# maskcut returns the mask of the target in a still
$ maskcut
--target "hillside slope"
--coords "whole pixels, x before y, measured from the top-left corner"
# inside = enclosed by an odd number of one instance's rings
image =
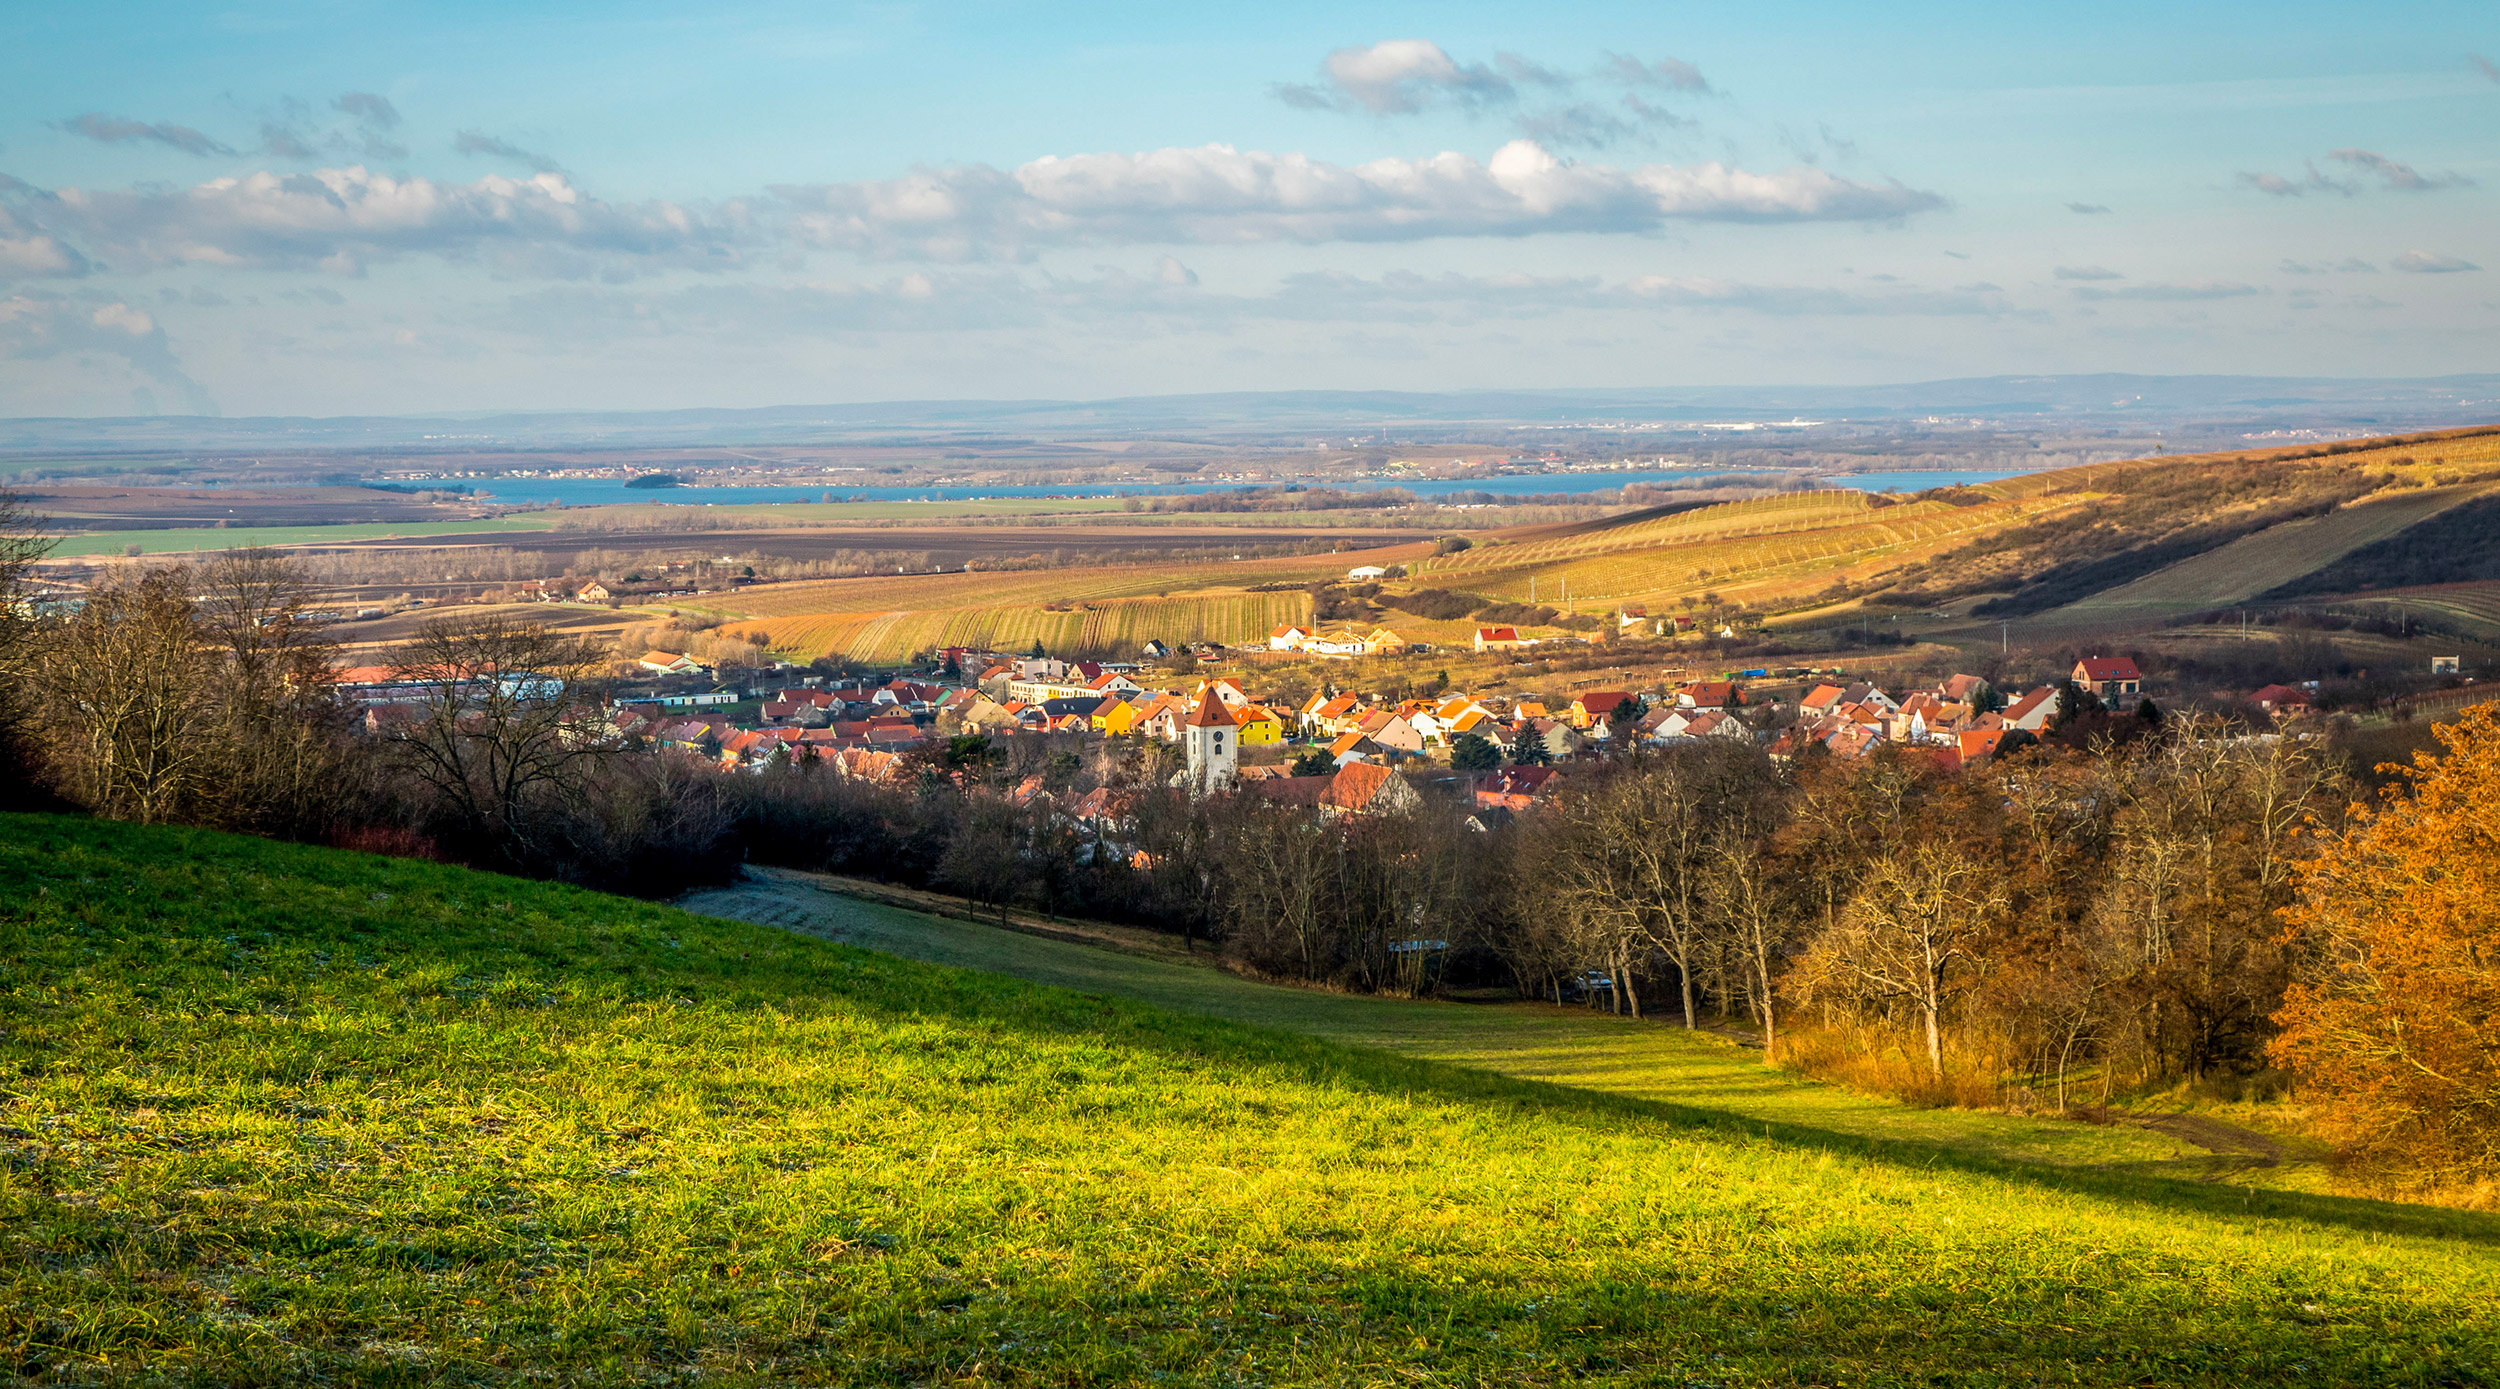
[[[2146,576],[2041,615],[2040,623],[2145,625],[2247,601],[2273,590],[2306,585],[2306,576],[2334,572],[2347,556],[2381,550],[2404,551],[2410,537],[2436,524],[2438,519],[2488,494],[2483,488],[2455,487],[2412,491],[2359,501],[2325,514],[2274,525],[2171,565]]]
[[[1891,1150],[1669,1105],[1537,1085],[837,947],[770,929],[460,870],[201,833],[0,817],[0,1329],[18,1375],[60,1380],[460,1382],[1378,1382],[2461,1383],[2484,1379],[2500,1350],[2500,1225],[2487,1217]]]

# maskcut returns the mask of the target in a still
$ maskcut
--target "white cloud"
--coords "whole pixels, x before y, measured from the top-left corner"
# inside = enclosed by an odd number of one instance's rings
[[[1713,90],[1698,68],[1689,62],[1670,57],[1646,64],[1636,58],[1624,55],[1610,55],[1601,73],[1609,79],[1625,86],[1657,88],[1684,92],[1707,93]]]
[[[1479,116],[1497,108],[1511,111],[1514,132],[1547,147],[1604,148],[1695,125],[1695,121],[1646,100],[1642,94],[1711,95],[1715,91],[1694,64],[1671,57],[1650,62],[1615,53],[1585,72],[1566,71],[1512,52],[1497,52],[1493,64],[1462,64],[1434,42],[1424,39],[1398,39],[1333,51],[1323,63],[1318,83],[1274,85],[1271,92],[1286,104],[1305,108],[1395,117],[1451,108]],[[1553,96],[1558,104],[1520,110],[1531,92]],[[1588,90],[1594,86],[1615,89],[1610,97]]]
[[[35,361],[90,353],[120,360],[140,377],[179,392],[194,413],[213,413],[215,407],[201,387],[184,372],[156,321],[147,313],[123,301],[88,302],[32,293],[0,300],[0,358]]]
[[[2389,263],[2393,269],[2407,273],[2434,274],[2470,272],[2479,270],[2481,266],[2457,256],[2436,254],[2416,249],[2408,251],[2392,259]]]
[[[161,144],[193,155],[232,154],[231,148],[196,129],[167,122],[150,123],[103,113],[90,112],[62,122],[58,128],[101,143],[124,143],[143,141]]]
[[[1516,89],[1510,79],[1482,64],[1461,66],[1435,42],[1424,39],[1391,39],[1360,48],[1350,47],[1333,50],[1322,64],[1322,83],[1310,85],[1279,84],[1273,91],[1289,104],[1308,108],[1362,110],[1376,115],[1411,114],[1445,103],[1473,107],[1515,99]],[[1532,72],[1538,80],[1554,76],[1511,54],[1506,65]]]
[[[524,180],[492,175],[464,185],[389,176],[358,166],[291,175],[269,172],[215,179],[184,189],[93,190],[70,188],[18,201],[20,212],[50,233],[129,266],[207,265],[354,272],[369,261],[422,253],[458,258],[493,256],[535,273],[586,273],[577,263],[584,257],[710,265],[735,261],[746,234],[734,206],[709,216],[674,203],[612,204],[583,194],[557,173],[542,173]]]
[[[2474,186],[2472,178],[2452,172],[2427,176],[2406,163],[2366,149],[2349,147],[2330,151],[2326,158],[2358,172],[2355,178],[2331,178],[2309,162],[2302,177],[2295,179],[2268,172],[2240,172],[2235,177],[2241,185],[2276,197],[2297,197],[2316,192],[2352,197],[2366,190],[2361,176],[2376,176],[2378,188],[2388,191],[2419,192]]]
[[[2328,158],[2365,172],[2378,175],[2382,188],[2398,191],[2429,191],[2444,188],[2473,186],[2473,180],[2453,172],[2425,176],[2408,164],[2365,149],[2345,148],[2330,152]]]
[[[2196,281],[2183,283],[2144,284],[2113,288],[2082,286],[2071,291],[2078,299],[2099,301],[2182,302],[2246,297],[2264,294],[2264,290],[2244,283],[2213,281]]]
[[[767,198],[700,207],[663,201],[612,203],[587,194],[557,170],[457,183],[379,173],[360,165],[298,173],[263,171],[176,188],[38,190],[13,180],[0,185],[0,274],[80,275],[97,262],[123,272],[184,265],[360,273],[366,265],[415,255],[485,262],[500,272],[554,278],[631,275],[664,268],[725,269],[746,264],[757,251],[831,249],[874,258],[954,262],[1022,259],[1048,246],[1372,242],[1563,233],[1649,235],[1678,220],[1772,222],[1893,220],[1945,205],[1941,196],[1894,182],[1862,182],[1804,165],[1766,174],[1714,162],[1626,166],[1565,160],[1532,141],[1512,140],[1483,161],[1455,152],[1342,166],[1296,153],[1274,154],[1222,146],[1047,157],[1007,171],[981,165],[924,170],[893,180],[775,188]]]
[[[1666,311],[1777,316],[2038,316],[2016,309],[1994,285],[1899,289],[1870,294],[1826,287],[1652,275],[1611,282],[1593,276],[1477,275],[1392,272],[1372,278],[1322,270],[1291,275],[1260,292],[1209,291],[1168,256],[1142,275],[1113,267],[1086,279],[990,269],[916,271],[884,280],[826,280],[774,285],[732,281],[706,283],[658,294],[580,286],[553,288],[518,298],[497,315],[497,327],[550,341],[686,336],[730,341],[788,335],[831,340],[883,334],[1049,330],[1068,334],[1226,332],[1242,324],[1461,326],[1493,319],[1519,321],[1621,314],[1645,320]]]
[[[1343,166],[1301,155],[1247,152],[1223,145],[1038,159],[1009,172],[978,165],[920,172],[895,181],[775,188],[803,241],[870,255],[960,260],[1019,256],[1047,244],[1404,241],[1463,236],[1518,236],[1547,232],[1644,233],[1679,219],[1755,221],[1888,220],[1944,205],[1941,196],[1898,184],[1866,184],[1805,167],[1765,175],[1716,163],[1620,167],[1564,161],[1531,141],[1512,141],[1484,162],[1456,153]]]
[[[456,152],[469,155],[480,155],[508,160],[540,172],[561,172],[561,166],[548,156],[525,149],[503,139],[475,130],[462,130],[456,136],[452,145]]]
[[[2126,278],[2122,273],[2097,265],[2075,267],[2059,266],[2054,269],[2053,276],[2057,280],[2076,281],[2106,281]]]

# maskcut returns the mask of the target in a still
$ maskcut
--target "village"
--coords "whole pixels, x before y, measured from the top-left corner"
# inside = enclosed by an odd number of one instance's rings
[[[1952,769],[1975,765],[2041,737],[2059,717],[2085,709],[2132,713],[2144,702],[2143,678],[2131,658],[2082,658],[2065,681],[2007,694],[1975,675],[1957,674],[1930,687],[1892,689],[1837,674],[1748,685],[1746,672],[1541,699],[1455,692],[1400,699],[1325,686],[1300,699],[1254,690],[1233,674],[1173,680],[1169,667],[951,649],[934,653],[921,669],[864,675],[715,671],[682,652],[646,651],[577,723],[578,736],[637,746],[735,770],[819,765],[835,776],[899,787],[937,766],[960,780],[964,755],[1044,742],[1061,751],[1092,751],[1097,767],[1124,767],[1126,775],[1100,774],[1070,809],[1082,822],[1103,820],[1119,781],[1154,780],[1203,796],[1243,793],[1332,815],[1379,814],[1412,807],[1432,788],[1470,798],[1480,814],[1497,818],[1528,810],[1577,765],[1700,740],[1739,740],[1783,761],[1814,752],[1855,759],[1898,747]],[[376,736],[424,719],[426,691],[396,667],[360,666],[341,671],[340,689]],[[998,789],[1018,802],[1060,794],[1036,771]],[[1328,642],[1307,628],[1277,630],[1271,649],[1310,651]],[[2267,712],[2293,713],[2306,699],[2296,687],[2257,692]],[[1521,643],[1513,628],[1481,627],[1474,635],[1479,652]],[[1394,633],[1369,634],[1371,655],[1396,648]]]

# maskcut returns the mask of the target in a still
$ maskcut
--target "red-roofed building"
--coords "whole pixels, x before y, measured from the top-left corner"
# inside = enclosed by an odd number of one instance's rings
[[[2122,710],[2133,706],[2141,698],[2141,677],[2134,662],[2126,657],[2088,657],[2077,661],[2071,679],[2113,708]]]
[[[2055,687],[2043,686],[2016,699],[1999,714],[2003,726],[2022,729],[2036,734],[2042,732],[2057,713],[2057,692]]]
[[[1413,809],[1421,804],[1421,796],[1411,785],[1389,768],[1375,764],[1352,762],[1341,766],[1320,800],[1322,809],[1340,814],[1379,814]]]
[[[1569,718],[1573,728],[1585,730],[1598,726],[1611,718],[1616,710],[1632,703],[1635,697],[1626,691],[1592,691],[1577,696],[1570,707]]]
[[[1203,688],[1181,731],[1187,762],[1184,778],[1194,794],[1207,794],[1232,784],[1238,763],[1239,741],[1237,721],[1217,686]]]
[[[1959,734],[1955,743],[1960,765],[1966,766],[1995,755],[2004,739],[2012,730],[2001,728],[1967,730]]]
[[[1516,649],[1531,643],[1522,639],[1516,628],[1511,626],[1480,627],[1475,630],[1473,641],[1474,650],[1478,652],[1501,649]]]
[[[1497,770],[1479,780],[1473,790],[1473,797],[1479,808],[1497,808],[1517,812],[1524,811],[1549,790],[1558,775],[1551,767],[1515,766]]]
[[[1690,709],[1714,710],[1740,706],[1743,702],[1741,690],[1731,681],[1695,681],[1682,686],[1677,693],[1677,703],[1682,707]]]

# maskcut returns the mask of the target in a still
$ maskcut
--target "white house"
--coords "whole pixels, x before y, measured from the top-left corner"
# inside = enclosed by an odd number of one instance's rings
[[[1359,582],[1380,580],[1387,577],[1388,571],[1384,566],[1368,565],[1350,569],[1347,576],[1349,580]]]

